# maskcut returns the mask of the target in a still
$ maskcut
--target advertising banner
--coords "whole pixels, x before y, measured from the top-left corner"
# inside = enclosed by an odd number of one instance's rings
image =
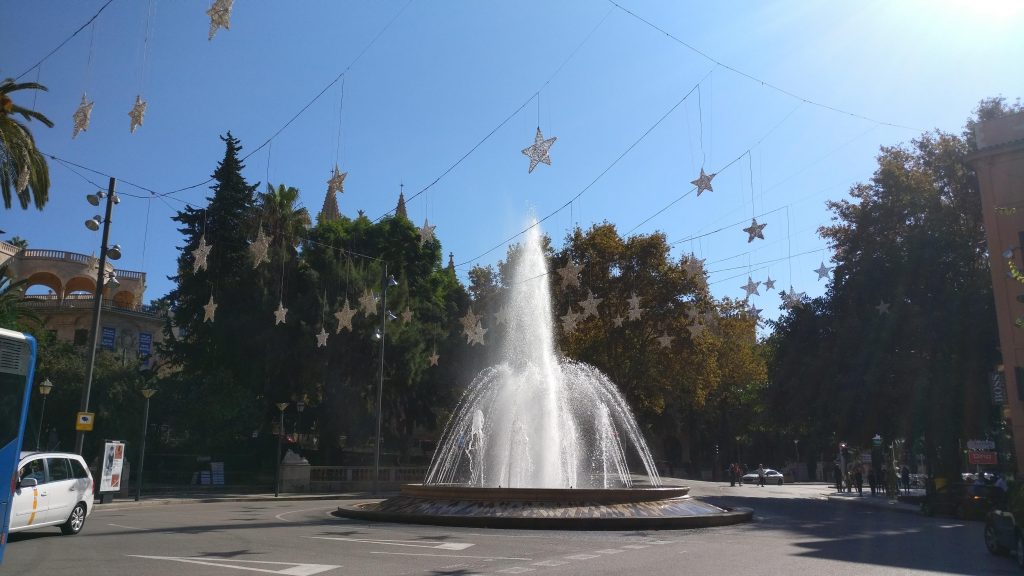
[[[103,326],[101,334],[101,348],[105,350],[112,351],[114,350],[115,344],[116,329],[113,327]]]
[[[100,492],[115,492],[120,490],[125,448],[124,443],[119,441],[109,441],[104,444],[103,461],[100,473]]]
[[[997,453],[990,451],[968,451],[968,460],[970,465],[997,465]]]

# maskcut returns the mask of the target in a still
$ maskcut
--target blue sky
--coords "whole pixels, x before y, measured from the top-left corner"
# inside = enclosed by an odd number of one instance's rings
[[[158,200],[127,181],[161,193],[206,181],[224,152],[219,136],[230,129],[248,152],[259,147],[354,61],[343,82],[339,81],[266,146],[246,160],[247,180],[295,186],[312,214],[319,212],[335,160],[348,175],[339,206],[351,217],[361,208],[373,219],[393,208],[402,182],[408,197],[427,187],[503,122],[476,150],[408,206],[417,226],[429,217],[446,253],[453,251],[463,279],[471,264],[491,264],[506,253],[503,247],[477,258],[524,228],[531,213],[546,217],[585,189],[581,196],[542,224],[558,246],[571,227],[609,220],[623,233],[664,231],[677,254],[692,252],[705,259],[713,294],[742,298],[747,275],[818,296],[827,288],[813,270],[831,257],[815,231],[830,220],[824,204],[872,175],[879,146],[903,143],[932,128],[958,132],[981,97],[1024,95],[1023,4],[1012,0],[692,3],[639,0],[591,0],[492,2],[409,0],[379,1],[235,2],[230,27],[208,41],[208,1],[113,1],[94,23],[21,80],[38,80],[50,89],[33,102],[57,127],[32,126],[42,151],[118,178],[122,202],[115,210],[111,238],[125,249],[119,267],[148,273],[147,300],[167,293],[182,239],[169,217],[186,202],[202,205],[209,190],[202,186]],[[58,162],[51,162],[51,199],[44,211],[0,211],[0,230],[28,239],[32,247],[90,253],[98,250],[99,236],[81,224],[97,212],[83,200],[96,187]],[[93,15],[106,0],[9,2],[0,29],[0,76],[22,74]],[[521,150],[532,143],[538,120],[545,137],[556,136],[551,166],[541,165],[531,174]],[[90,129],[71,140],[71,118],[84,90],[95,103]],[[702,166],[716,175],[713,192],[690,194],[648,222],[644,221],[689,191]],[[132,135],[127,114],[137,93],[149,102],[143,125]],[[751,300],[770,317],[778,316],[779,297],[764,292]],[[627,9],[715,60],[758,79],[754,81],[685,47],[622,9]],[[748,243],[744,229],[753,215],[766,224],[764,239]],[[81,175],[105,187],[106,177],[76,168]],[[698,89],[658,124],[659,119],[697,85]],[[761,79],[798,97],[763,86]],[[825,109],[817,103],[878,121]],[[615,161],[657,123],[619,162]]]

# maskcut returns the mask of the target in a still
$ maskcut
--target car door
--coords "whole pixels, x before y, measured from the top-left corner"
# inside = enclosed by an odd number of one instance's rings
[[[47,457],[46,461],[47,471],[47,508],[45,514],[45,521],[49,523],[62,523],[67,519],[73,506],[77,503],[76,480],[73,475],[67,459],[62,457]]]
[[[21,481],[30,478],[36,480],[38,486],[28,487],[18,487],[13,494],[10,526],[11,531],[30,528],[30,527],[43,524],[47,502],[48,488],[45,482],[46,478],[43,458],[32,458],[23,463],[18,472],[19,486]]]

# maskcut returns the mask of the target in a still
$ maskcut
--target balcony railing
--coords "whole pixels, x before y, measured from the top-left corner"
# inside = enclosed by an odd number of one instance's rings
[[[92,256],[66,251],[38,249],[24,249],[17,257],[22,260],[32,259],[57,260],[76,263],[84,265],[88,265]],[[115,274],[119,279],[140,280],[145,276],[145,272],[116,269],[108,262],[106,268],[115,272]]]
[[[90,294],[81,295],[73,294],[66,296],[62,301],[57,295],[29,295],[24,303],[27,307],[40,310],[85,309],[91,309],[94,304],[94,297]],[[104,299],[102,305],[103,311],[116,311],[133,313],[156,318],[162,315],[159,308],[147,305],[119,305],[108,299]]]

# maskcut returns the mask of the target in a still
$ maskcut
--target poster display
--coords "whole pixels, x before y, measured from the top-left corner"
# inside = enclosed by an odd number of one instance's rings
[[[100,473],[100,492],[115,492],[120,490],[124,456],[125,450],[125,443],[118,441],[109,441],[104,444],[104,453],[102,467]]]
[[[112,351],[114,350],[115,344],[116,329],[114,327],[104,326],[101,333],[101,348],[105,350]]]

